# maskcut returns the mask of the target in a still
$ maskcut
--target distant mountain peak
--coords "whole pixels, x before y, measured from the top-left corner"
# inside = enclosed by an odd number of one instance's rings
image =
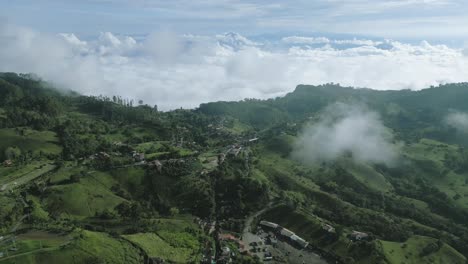
[[[244,47],[258,46],[262,44],[258,43],[257,43],[249,39],[238,33],[234,32],[228,32],[226,33],[221,35],[217,35],[216,38],[221,46],[229,47],[234,49],[236,50],[240,49]]]

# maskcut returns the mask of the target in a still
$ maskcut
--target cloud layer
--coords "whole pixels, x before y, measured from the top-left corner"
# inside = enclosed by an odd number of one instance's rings
[[[384,127],[377,114],[359,106],[355,106],[339,103],[329,107],[322,115],[319,121],[306,127],[295,143],[293,157],[307,163],[321,161],[327,162],[335,160],[345,155],[350,155],[354,160],[362,162],[381,163],[392,165],[396,160],[398,156],[398,146],[392,143],[392,136],[388,129]]]
[[[63,87],[87,94],[120,95],[130,98],[142,99],[149,104],[158,104],[161,109],[172,109],[180,107],[194,107],[203,102],[222,100],[238,100],[246,98],[268,98],[282,95],[293,90],[297,84],[319,84],[332,82],[344,85],[380,89],[419,89],[442,83],[468,81],[468,57],[465,52],[442,45],[432,45],[425,41],[415,45],[388,40],[384,40],[312,38],[294,36],[270,40],[250,39],[234,33],[210,36],[182,35],[169,31],[159,31],[144,37],[137,38],[104,32],[95,38],[85,39],[71,33],[52,35],[3,23],[0,27],[0,71],[32,72]]]

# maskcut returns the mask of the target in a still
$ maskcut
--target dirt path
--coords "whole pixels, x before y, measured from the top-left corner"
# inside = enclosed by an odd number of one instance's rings
[[[269,203],[268,203],[266,207],[261,210],[256,212],[257,213],[252,214],[246,218],[244,224],[244,228],[242,232],[243,236],[244,235],[250,232],[251,232],[251,226],[254,219],[275,206],[272,201]]]
[[[5,261],[3,260],[11,259],[27,255],[36,254],[34,253],[42,252],[58,250],[61,248],[59,247],[52,247],[48,248],[44,248],[31,251],[22,253],[1,258],[0,261]]]
[[[35,169],[29,172],[23,174],[16,178],[12,179],[9,181],[3,184],[0,190],[1,191],[8,191],[8,190],[16,188],[40,177],[52,171],[57,168],[57,166],[52,164],[45,164],[47,165],[43,165],[43,167],[39,169]]]

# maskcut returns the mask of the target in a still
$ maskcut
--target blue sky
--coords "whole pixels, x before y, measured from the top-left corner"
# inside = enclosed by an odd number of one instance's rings
[[[84,36],[91,36],[108,31],[121,34],[133,35],[146,34],[160,30],[169,30],[181,33],[202,34],[212,34],[232,31],[251,36],[267,34],[292,35],[330,35],[338,33],[353,36],[362,36],[412,40],[429,40],[448,44],[464,42],[468,33],[468,1],[460,0],[291,0],[202,0],[198,1],[188,0],[78,0],[17,0],[0,2],[0,16],[7,19],[10,23],[31,27],[44,32],[72,32]]]

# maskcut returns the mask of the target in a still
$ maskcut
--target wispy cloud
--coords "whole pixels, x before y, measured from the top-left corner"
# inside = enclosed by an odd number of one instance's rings
[[[381,163],[391,165],[397,160],[399,147],[392,142],[392,135],[388,129],[384,127],[378,115],[362,106],[337,103],[328,107],[324,112],[318,122],[310,124],[302,132],[295,143],[293,153],[293,157],[307,163],[314,162],[333,161],[347,155],[360,162]]]
[[[171,29],[178,32],[198,34],[213,34],[223,31],[238,31],[253,35],[264,33],[311,33],[315,32],[330,33],[363,34],[387,38],[443,38],[448,37],[462,39],[466,37],[466,12],[468,8],[468,2],[461,0],[324,0],[313,1],[297,0],[290,1],[274,0],[270,1],[256,0],[204,0],[200,1],[178,0],[171,1],[151,0],[108,0],[64,1],[52,0],[44,1],[20,0],[0,2],[0,15],[9,18],[12,22],[37,27],[45,31],[56,32],[68,31],[72,28],[76,31],[90,33],[98,31],[110,31],[131,34],[147,33],[159,29]]]
[[[460,112],[452,112],[445,117],[445,123],[449,126],[454,128],[458,130],[459,132],[466,133],[468,132],[468,113]]]

